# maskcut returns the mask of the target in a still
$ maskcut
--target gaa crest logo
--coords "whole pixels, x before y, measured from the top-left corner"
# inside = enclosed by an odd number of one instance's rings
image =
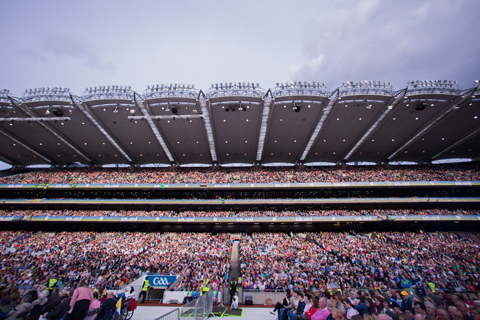
[[[153,280],[153,285],[156,286],[168,286],[168,280],[164,277],[155,277]]]

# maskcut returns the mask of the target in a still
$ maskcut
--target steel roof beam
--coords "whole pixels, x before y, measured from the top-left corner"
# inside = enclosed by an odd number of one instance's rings
[[[258,140],[257,147],[256,161],[261,161],[263,154],[266,134],[270,120],[271,113],[270,111],[272,103],[275,100],[272,93],[269,89],[263,98],[264,102],[259,136]]]
[[[389,156],[387,159],[390,160],[396,156],[396,155],[414,142],[427,132],[437,124],[443,119],[451,113],[458,109],[460,105],[466,101],[469,97],[470,96],[465,96],[461,98],[457,98],[456,100],[460,99],[460,101],[455,102],[455,99],[452,103],[452,107],[447,110],[442,114],[434,120],[432,121],[409,140]]]
[[[214,135],[212,126],[211,124],[209,108],[207,106],[208,101],[206,95],[202,92],[204,91],[200,91],[198,95],[197,100],[200,105],[204,121],[210,152],[212,158],[212,162],[218,162],[217,154],[216,151]]]
[[[301,157],[300,156],[300,161],[304,162],[313,145],[325,123],[331,111],[337,100],[339,93],[339,89],[337,89],[328,97],[330,100],[328,104],[323,110],[324,112],[319,121],[304,150]]]
[[[151,129],[160,145],[161,145],[164,152],[168,158],[171,163],[179,163],[174,158],[158,129],[152,120],[152,114],[149,109],[147,103],[147,108],[144,104],[144,102],[141,97],[141,96],[134,92],[134,99],[135,103],[141,110],[144,115],[143,119],[146,119]],[[136,98],[138,97],[139,99]]]
[[[80,110],[84,113],[84,114],[95,126],[110,142],[122,155],[129,163],[139,164],[134,162],[132,159],[122,147],[113,138],[111,133],[107,132],[107,130],[100,125],[101,121],[97,119],[95,115],[92,114],[84,104],[84,101],[76,101],[81,99],[75,96],[70,95],[72,103]]]

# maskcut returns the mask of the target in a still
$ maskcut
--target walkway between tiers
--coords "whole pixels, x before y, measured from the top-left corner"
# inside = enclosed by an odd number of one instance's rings
[[[238,280],[240,273],[239,267],[240,267],[239,263],[240,249],[240,245],[238,241],[234,241],[232,248],[232,251],[230,265],[231,266],[229,275],[228,279],[230,283],[233,279]]]
[[[240,255],[240,245],[239,241],[234,241],[232,247],[232,251],[230,263],[230,271],[228,277],[228,283],[225,291],[223,296],[224,298],[224,304],[229,304],[230,300],[230,295],[229,290],[231,281],[235,279],[237,282],[240,275],[239,265]],[[237,288],[239,288],[240,284],[239,285],[238,283]]]

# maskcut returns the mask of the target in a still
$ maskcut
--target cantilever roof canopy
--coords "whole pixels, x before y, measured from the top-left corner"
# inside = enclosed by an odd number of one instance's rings
[[[405,89],[396,91],[388,84],[381,82],[345,82],[333,92],[329,92],[323,84],[305,82],[281,83],[271,90],[265,90],[255,83],[229,83],[212,85],[205,93],[189,85],[165,85],[149,86],[142,95],[125,86],[89,87],[80,97],[63,88],[44,88],[26,91],[22,98],[17,98],[6,90],[0,91],[0,160],[15,166],[24,166],[40,164],[65,165],[76,163],[100,165],[113,164],[158,165],[188,165],[271,164],[370,162],[376,163],[404,161],[421,163],[450,158],[466,158],[478,160],[480,155],[480,111],[479,84],[462,91],[455,83],[443,81],[410,81]]]

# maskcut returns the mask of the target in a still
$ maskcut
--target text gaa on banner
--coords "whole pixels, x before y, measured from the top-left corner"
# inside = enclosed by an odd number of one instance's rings
[[[147,276],[147,279],[152,287],[161,288],[166,288],[172,284],[176,281],[177,277],[176,275],[158,275],[154,276]]]

